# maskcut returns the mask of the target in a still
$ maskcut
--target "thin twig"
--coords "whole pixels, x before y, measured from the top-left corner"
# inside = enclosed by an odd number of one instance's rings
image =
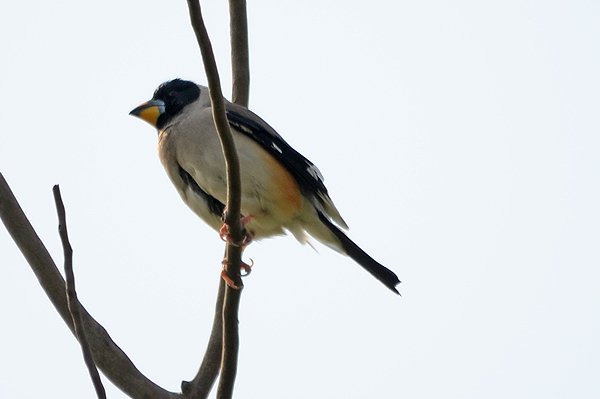
[[[59,233],[63,247],[64,257],[64,267],[66,279],[66,291],[69,311],[73,322],[75,335],[79,341],[85,363],[93,383],[98,399],[106,399],[106,393],[98,371],[92,357],[88,341],[82,325],[82,319],[75,286],[75,280],[72,261],[73,251],[68,236],[65,207],[61,195],[59,185],[54,185],[53,191],[59,222]]]
[[[225,281],[219,276],[219,286],[212,329],[208,344],[202,362],[196,375],[192,381],[182,383],[182,391],[188,398],[203,399],[207,398],[219,374],[222,355],[223,329],[223,306],[225,294]]]
[[[248,107],[249,99],[250,72],[249,63],[248,26],[247,17],[246,0],[229,0],[230,22],[231,52],[232,74],[232,102]]]
[[[209,37],[202,17],[201,8],[198,0],[187,0],[192,24],[201,52],[208,83],[211,100],[213,116],[222,147],[225,159],[227,176],[227,202],[225,218],[225,222],[228,226],[232,242],[236,244],[228,243],[227,248],[227,272],[237,286],[243,287],[240,275],[242,232],[240,221],[241,187],[239,161],[225,112],[225,106],[221,89],[219,76]],[[239,348],[239,338],[237,313],[241,295],[241,289],[233,289],[227,285],[223,307],[223,346],[221,366],[221,376],[217,392],[217,399],[227,399],[232,398],[235,379],[237,371],[237,360]]]
[[[9,233],[31,267],[39,282],[54,306],[69,328],[74,332],[74,325],[68,307],[65,289],[65,282],[47,250],[25,215],[1,173],[0,174],[0,216]],[[139,371],[127,356],[111,338],[105,329],[80,304],[82,323],[95,361],[107,378],[128,395],[133,398],[174,399],[181,398],[182,395],[170,392],[153,383]]]

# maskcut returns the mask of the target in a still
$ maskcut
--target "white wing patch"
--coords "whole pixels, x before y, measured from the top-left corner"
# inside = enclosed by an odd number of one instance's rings
[[[309,165],[309,166],[306,170],[313,178],[319,181],[324,181],[324,179],[321,173],[318,168],[314,165]]]
[[[236,124],[235,127],[243,131],[247,134],[250,134],[250,136],[253,132],[253,130],[249,127],[243,124]]]
[[[283,153],[281,149],[281,148],[278,147],[275,143],[271,143],[272,148],[273,148],[281,154]]]

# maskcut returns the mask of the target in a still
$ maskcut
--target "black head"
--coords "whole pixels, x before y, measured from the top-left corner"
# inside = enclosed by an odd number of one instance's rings
[[[186,106],[192,103],[198,99],[200,95],[200,88],[195,83],[180,79],[174,79],[160,85],[156,90],[152,99],[164,102],[164,111],[158,118],[156,126],[159,130],[171,119],[175,116]]]
[[[195,83],[179,79],[174,79],[160,85],[155,92],[153,98],[149,101],[132,110],[130,114],[138,117],[144,120],[160,130],[174,117],[180,113],[185,107],[198,99],[200,95],[200,89]]]

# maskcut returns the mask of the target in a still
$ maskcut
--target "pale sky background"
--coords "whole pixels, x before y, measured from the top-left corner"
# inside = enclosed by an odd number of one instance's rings
[[[246,279],[240,312],[241,346],[236,398],[443,398],[451,399],[600,398],[600,229],[600,3],[596,1],[534,1],[307,2],[249,0],[252,88],[250,106],[323,171],[331,196],[351,227],[350,237],[400,276],[402,297],[396,297],[349,259],[318,245],[318,253],[287,236],[251,244],[245,256],[256,261],[254,273]],[[146,375],[167,389],[178,391],[181,380],[193,378],[208,340],[223,248],[220,238],[187,209],[170,183],[156,155],[156,132],[127,112],[150,97],[158,83],[178,76],[206,84],[185,1],[48,1],[4,2],[0,15],[0,106],[3,128],[0,137],[0,169],[58,264],[63,263],[51,187],[59,182],[66,205],[79,294],[83,303]],[[3,226],[0,230],[0,398],[91,398],[95,396],[77,345]],[[224,93],[230,93],[227,7],[225,2],[204,1],[205,15],[221,69]],[[110,399],[126,397],[105,379]]]

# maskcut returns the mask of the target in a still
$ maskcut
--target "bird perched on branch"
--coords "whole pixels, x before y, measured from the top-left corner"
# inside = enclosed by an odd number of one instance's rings
[[[302,244],[307,242],[307,234],[342,254],[348,255],[391,290],[397,293],[396,285],[401,283],[396,274],[376,261],[349,239],[341,229],[348,229],[347,225],[329,197],[323,178],[316,166],[295,150],[267,123],[246,108],[226,101],[226,113],[239,157],[241,176],[241,211],[245,233],[253,240],[284,234],[289,230]],[[159,155],[168,175],[185,203],[214,230],[221,231],[227,196],[227,187],[225,161],[213,119],[208,88],[189,81],[176,79],[164,83],[157,88],[151,100],[132,110],[130,114],[143,119],[158,130]]]

